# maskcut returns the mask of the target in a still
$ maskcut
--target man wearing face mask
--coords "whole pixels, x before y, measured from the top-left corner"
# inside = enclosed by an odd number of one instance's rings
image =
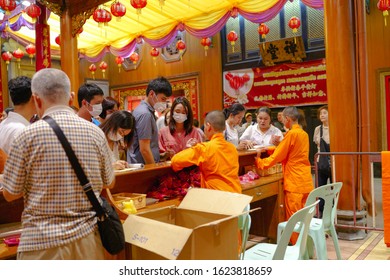
[[[184,97],[177,97],[174,101],[172,105],[169,122],[168,126],[161,128],[159,132],[159,143],[160,151],[164,152],[165,160],[171,157],[175,154],[202,141],[202,136],[199,131],[193,125],[193,114],[190,102]]]
[[[160,161],[160,154],[158,140],[158,132],[156,123],[156,119],[154,114],[155,110],[161,113],[166,107],[166,101],[172,94],[172,89],[171,85],[167,79],[163,77],[160,77],[149,82],[146,92],[146,98],[140,102],[140,103],[133,112],[133,116],[135,117],[135,121],[136,127],[134,135],[134,140],[127,153],[127,161],[130,163],[141,163],[148,164],[155,163]]]
[[[104,94],[101,88],[95,84],[91,83],[86,83],[81,85],[78,91],[78,99],[79,107],[78,116],[97,125],[100,125],[100,122],[96,119],[102,112],[102,103],[104,98]]]

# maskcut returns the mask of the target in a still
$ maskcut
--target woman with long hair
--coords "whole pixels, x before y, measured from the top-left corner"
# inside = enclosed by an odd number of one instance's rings
[[[226,128],[224,132],[224,136],[227,141],[235,145],[238,151],[239,150],[244,150],[248,148],[248,143],[245,141],[239,142],[239,135],[238,126],[240,125],[243,118],[246,110],[244,106],[242,104],[238,103],[234,103],[229,107],[224,109],[223,112],[225,116],[226,122]]]

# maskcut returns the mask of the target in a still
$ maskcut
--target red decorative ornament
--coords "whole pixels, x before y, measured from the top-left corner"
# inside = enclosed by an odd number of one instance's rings
[[[111,21],[112,17],[110,12],[109,12],[103,8],[99,8],[95,10],[93,14],[93,19],[97,22],[99,27],[102,27],[103,23],[106,27],[107,26],[109,21]]]
[[[138,15],[142,14],[141,13],[143,7],[144,8],[147,4],[147,0],[131,0],[130,4],[135,8]]]
[[[212,43],[210,38],[208,37],[204,37],[203,39],[202,37],[201,44],[204,48],[205,52],[205,56],[207,56],[207,51],[209,48],[211,44]]]
[[[8,50],[7,52],[3,52],[1,56],[2,56],[2,58],[5,62],[7,66],[7,71],[8,69],[8,65],[9,65],[11,60],[13,56],[12,55]]]
[[[26,13],[32,18],[33,22],[34,24],[36,20],[41,14],[41,10],[39,6],[33,3],[31,3],[25,10]]]
[[[102,61],[99,65],[99,67],[102,71],[103,75],[103,79],[105,76],[105,72],[108,67],[107,63],[104,61]]]
[[[18,68],[20,68],[20,63],[21,59],[24,55],[24,52],[18,48],[17,50],[13,51],[12,55],[15,57],[18,65]]]
[[[234,51],[235,42],[239,39],[238,38],[237,33],[234,31],[230,31],[227,36],[228,41],[230,41],[232,48],[233,53]]]
[[[0,7],[4,10],[6,15],[10,15],[10,14],[16,7],[16,1],[12,0],[0,0]]]
[[[154,63],[155,67],[156,66],[156,62],[157,58],[158,57],[160,53],[158,49],[156,48],[152,48],[150,52],[151,57],[152,56]]]
[[[36,47],[32,44],[28,44],[25,48],[25,49],[31,60],[31,65],[32,63],[32,59],[34,56],[36,52]]]
[[[110,9],[113,16],[115,16],[117,21],[119,22],[121,19],[126,13],[126,9],[125,5],[124,5],[117,0],[112,4]]]
[[[238,16],[239,12],[237,7],[234,7],[231,12],[231,16],[232,18],[236,18]]]
[[[288,25],[292,30],[293,33],[297,33],[298,31],[299,26],[300,28],[301,23],[299,18],[295,16],[294,16],[289,20]]]
[[[60,35],[58,35],[55,39],[55,43],[60,46],[61,44],[60,39]]]
[[[139,59],[139,54],[137,52],[133,52],[130,56],[131,57],[129,57],[131,61],[132,61],[134,65],[137,64],[137,63]]]
[[[184,41],[182,40],[178,40],[176,44],[176,47],[179,51],[180,55],[180,59],[182,59],[182,55],[183,55],[185,48],[186,50],[186,45]]]
[[[118,68],[119,74],[122,66],[123,61],[124,63],[124,58],[120,56],[117,56],[115,59],[116,64],[118,65]]]
[[[258,28],[258,32],[261,36],[262,39],[265,39],[267,34],[268,34],[270,30],[268,26],[265,23],[261,23]]]
[[[83,27],[81,27],[78,31],[76,35],[79,36],[83,31]]]
[[[382,11],[384,19],[385,25],[386,27],[387,25],[387,16],[389,15],[390,7],[390,0],[379,0],[377,4],[377,8],[381,11]]]
[[[88,69],[89,69],[89,70],[92,74],[94,80],[95,78],[95,76],[94,75],[97,69],[96,65],[95,64],[91,64]]]

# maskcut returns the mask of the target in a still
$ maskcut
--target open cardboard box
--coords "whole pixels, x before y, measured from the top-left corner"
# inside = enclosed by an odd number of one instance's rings
[[[179,206],[172,206],[128,216],[124,224],[126,242],[131,243],[132,259],[180,259],[184,260],[227,259],[237,259],[239,245],[238,216],[242,214],[245,207],[252,200],[251,196],[215,190],[196,188],[191,188]]]

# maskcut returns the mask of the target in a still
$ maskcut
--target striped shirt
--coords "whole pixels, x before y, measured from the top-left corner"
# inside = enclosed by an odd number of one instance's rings
[[[23,130],[14,141],[4,172],[3,187],[10,193],[14,195],[24,193],[24,210],[22,214],[22,225],[23,229],[18,252],[40,250],[61,246],[82,238],[93,232],[97,227],[95,213],[87,197],[84,193],[62,146],[51,127],[45,121],[40,120]],[[104,134],[98,126],[79,117],[68,106],[56,106],[48,109],[45,113],[53,118],[64,132],[94,189],[95,194],[99,196],[103,186],[108,185],[113,181],[114,177],[111,158],[109,156],[109,148]]]

